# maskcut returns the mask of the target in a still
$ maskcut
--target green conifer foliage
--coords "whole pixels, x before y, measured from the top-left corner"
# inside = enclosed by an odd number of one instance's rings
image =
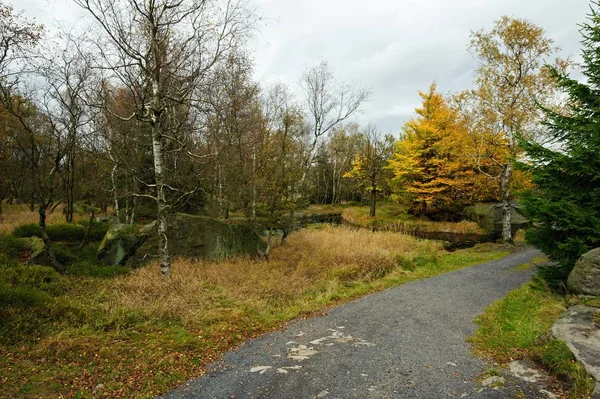
[[[524,202],[534,225],[527,235],[527,240],[545,253],[560,266],[560,278],[566,278],[580,256],[591,249],[600,246],[600,13],[600,2],[593,1],[587,23],[582,24],[582,53],[584,61],[582,67],[585,79],[578,81],[554,68],[549,69],[567,99],[567,107],[559,111],[544,108],[545,118],[544,125],[551,141],[543,145],[531,142],[523,143],[528,161],[521,166],[530,171],[536,187],[525,195]]]

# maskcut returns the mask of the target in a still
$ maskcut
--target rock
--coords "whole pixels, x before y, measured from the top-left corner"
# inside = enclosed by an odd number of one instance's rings
[[[98,260],[104,265],[109,266],[124,265],[130,257],[134,255],[136,251],[144,242],[148,238],[148,234],[139,231],[136,225],[114,224],[108,230],[97,251]]]
[[[33,236],[28,238],[21,238],[20,240],[25,243],[31,254],[28,264],[43,265],[50,265],[50,262],[46,253],[44,249],[44,243],[41,237]]]
[[[600,326],[595,322],[595,318],[600,314],[600,309],[582,305],[578,305],[570,308],[559,317],[552,327],[553,336],[557,339],[564,341],[575,357],[584,367],[589,374],[593,377],[596,382],[596,387],[595,394],[600,396]]]
[[[496,238],[500,237],[502,233],[502,203],[494,203],[492,204],[478,204],[467,207],[463,210],[463,215],[466,220],[475,222],[489,235]],[[520,229],[527,227],[530,222],[519,211],[523,208],[515,203],[511,203],[511,230],[513,235]]]
[[[523,361],[517,360],[518,361],[513,361],[509,364],[509,368],[510,372],[518,378],[527,382],[532,383],[537,383],[542,382],[549,383],[551,382],[551,378],[540,370],[535,369],[531,367]]]
[[[572,293],[585,295],[600,296],[600,248],[596,248],[582,255],[577,262],[574,268],[571,272],[568,278],[568,287]]]
[[[506,381],[504,377],[494,376],[490,376],[492,377],[485,378],[480,384],[484,387],[490,387],[494,388],[495,387],[499,387],[504,385]]]
[[[114,219],[110,216],[106,215],[103,215],[96,217],[96,221],[102,223],[109,223]]]
[[[259,251],[266,251],[266,245],[255,231],[245,223],[236,221],[222,221],[207,217],[178,213],[171,215],[169,222],[169,248],[171,256],[175,257],[179,256],[193,258],[200,258],[214,260],[221,259],[237,255],[244,255],[255,256],[259,255]],[[156,223],[143,227],[140,233],[148,236],[140,247],[127,261],[126,266],[136,267],[156,257],[157,250]]]

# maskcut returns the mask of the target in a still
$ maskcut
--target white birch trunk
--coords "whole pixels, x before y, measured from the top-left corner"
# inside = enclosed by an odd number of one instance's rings
[[[509,243],[513,242],[511,224],[510,184],[512,176],[512,165],[508,163],[504,165],[501,177],[501,190],[502,212],[502,241]]]

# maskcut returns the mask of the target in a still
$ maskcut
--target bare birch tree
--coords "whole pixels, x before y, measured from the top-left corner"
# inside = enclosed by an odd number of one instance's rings
[[[322,61],[316,66],[310,67],[304,72],[300,83],[304,93],[306,110],[308,116],[307,120],[310,125],[310,134],[305,161],[304,160],[301,184],[305,181],[313,161],[319,142],[335,127],[349,118],[357,111],[370,94],[368,90],[348,84],[339,84],[335,81],[333,72],[327,61]]]
[[[224,57],[240,39],[248,33],[256,19],[246,3],[241,0],[74,0],[77,4],[90,13],[105,34],[106,40],[97,47],[102,60],[98,66],[111,72],[110,79],[117,80],[131,92],[136,104],[135,112],[130,115],[117,115],[124,120],[136,119],[150,126],[152,140],[154,175],[154,183],[145,183],[154,189],[155,195],[151,196],[157,205],[158,247],[162,275],[169,274],[171,263],[168,244],[168,218],[172,205],[166,199],[178,190],[169,184],[165,168],[165,149],[168,143],[176,146],[182,144],[178,138],[184,119],[180,113],[189,114],[192,105],[203,93],[198,93],[199,83],[220,59]],[[189,153],[184,144],[178,147],[182,154]]]

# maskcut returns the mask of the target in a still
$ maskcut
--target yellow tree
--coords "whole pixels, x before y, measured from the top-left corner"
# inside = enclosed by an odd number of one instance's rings
[[[469,154],[475,143],[466,126],[457,112],[436,89],[434,82],[427,93],[420,92],[423,102],[421,108],[416,109],[417,116],[406,123],[403,129],[403,138],[397,143],[395,153],[389,165],[393,172],[392,185],[397,198],[407,198],[413,202],[413,212],[417,214],[427,214],[446,219],[451,218],[465,206],[476,201],[486,200],[497,196],[488,179],[477,171],[478,166]]]
[[[540,130],[540,113],[539,102],[547,106],[554,99],[555,85],[545,65],[544,57],[549,57],[557,51],[552,40],[544,36],[544,30],[527,20],[510,18],[503,15],[495,24],[492,30],[488,32],[482,30],[472,33],[470,47],[480,63],[475,80],[476,88],[471,92],[473,104],[470,111],[474,117],[474,127],[480,136],[480,143],[488,149],[478,151],[479,162],[495,164],[500,173],[487,175],[498,183],[503,207],[503,226],[502,239],[507,242],[512,242],[511,225],[511,188],[514,184],[515,175],[513,169],[513,163],[520,158],[522,151],[518,144],[518,138],[522,137],[533,140]],[[566,61],[556,60],[554,65],[560,70],[566,69]]]
[[[382,136],[373,125],[369,125],[362,134],[362,142],[360,153],[356,155],[353,161],[351,170],[345,173],[343,177],[354,179],[359,187],[369,192],[370,210],[370,216],[375,218],[378,197],[385,187],[389,179],[387,177],[388,168],[386,167],[393,151],[393,139],[391,135]]]

